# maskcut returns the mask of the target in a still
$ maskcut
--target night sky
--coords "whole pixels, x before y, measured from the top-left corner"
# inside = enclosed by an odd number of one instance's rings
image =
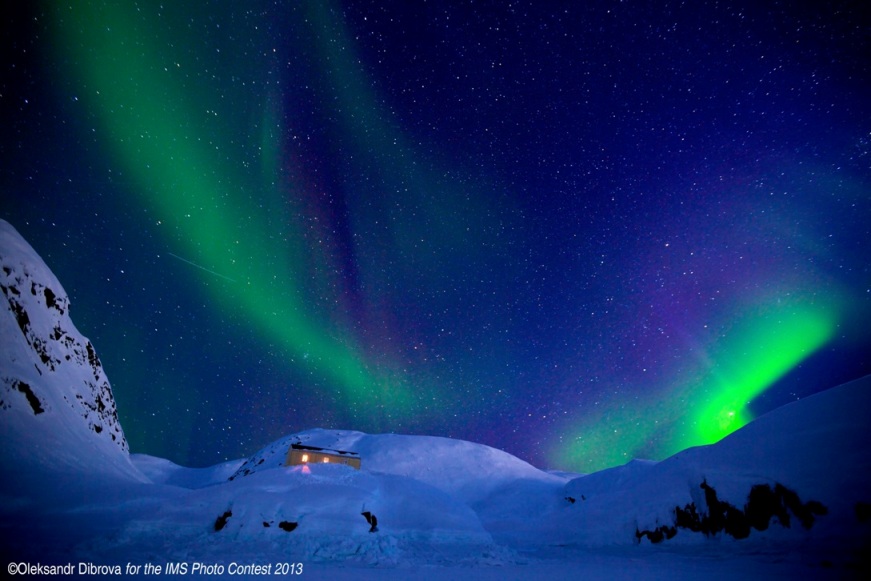
[[[131,449],[195,467],[246,456],[282,435],[313,427],[449,436],[496,446],[541,467],[588,472],[639,458],[661,459],[689,446],[711,443],[768,410],[871,372],[871,23],[868,2],[470,2],[450,1],[126,2],[82,0],[5,5],[0,86],[0,217],[12,223],[43,257],[70,295],[73,322],[95,345],[109,376]]]

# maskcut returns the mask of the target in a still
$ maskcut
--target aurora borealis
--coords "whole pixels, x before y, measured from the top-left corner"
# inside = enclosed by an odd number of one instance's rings
[[[493,445],[544,468],[591,471],[639,457],[658,459],[690,446],[714,442],[767,410],[871,372],[871,140],[868,11],[858,3],[816,10],[770,3],[593,2],[589,3],[349,2],[88,2],[17,7],[3,44],[1,217],[11,222],[41,254],[71,295],[73,320],[97,348],[113,387],[130,448],[196,467],[246,455],[284,434],[315,427],[451,436]]]

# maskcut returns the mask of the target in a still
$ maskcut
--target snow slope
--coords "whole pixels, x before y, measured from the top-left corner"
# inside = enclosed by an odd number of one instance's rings
[[[867,542],[870,529],[856,518],[857,503],[871,503],[871,449],[868,445],[868,419],[871,415],[871,377],[867,377],[792,403],[763,416],[713,445],[688,449],[660,462],[635,462],[572,480],[566,487],[566,495],[578,500],[572,506],[574,515],[560,520],[562,530],[572,529],[571,536],[578,542],[594,546],[620,542],[637,529],[650,530],[658,526],[674,523],[674,508],[693,503],[702,512],[706,510],[705,494],[700,485],[705,482],[715,490],[719,499],[743,510],[752,486],[762,484],[773,486],[778,483],[794,491],[803,502],[814,500],[822,503],[827,510],[808,531],[793,521],[789,530],[774,525],[765,532],[751,530],[750,538],[766,536],[787,540],[796,539],[846,545],[863,536]],[[699,534],[679,529],[674,539],[665,542],[697,542]]]
[[[871,448],[867,445],[871,376],[824,392],[768,413],[714,445],[686,450],[661,462],[638,461],[582,477],[544,472],[509,454],[478,444],[445,438],[313,429],[283,437],[247,458],[201,469],[186,468],[160,458],[128,453],[109,385],[92,345],[72,325],[66,293],[42,261],[9,225],[0,221],[0,281],[7,308],[0,304],[0,434],[4,438],[0,455],[0,553],[8,563],[92,563],[109,566],[157,564],[191,567],[200,562],[225,573],[232,564],[302,564],[306,577],[318,579],[435,578],[468,579],[681,578],[841,578],[867,567],[871,535]],[[778,514],[737,540],[723,532],[702,533],[675,526],[679,508],[702,518],[714,516],[729,502],[731,513],[752,514],[748,494],[759,485],[794,492],[795,501],[778,500]],[[292,442],[357,452],[362,460],[362,470],[337,465],[282,466],[289,446]],[[819,506],[810,528],[796,522],[800,506]],[[379,530],[372,533],[364,512],[377,516]],[[716,492],[715,503],[702,484]]]

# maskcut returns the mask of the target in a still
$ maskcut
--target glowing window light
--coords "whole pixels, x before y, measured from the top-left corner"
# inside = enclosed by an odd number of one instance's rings
[[[323,459],[323,463],[329,463],[329,461],[330,461],[328,457],[324,457]]]
[[[302,462],[304,462],[304,463],[309,461],[309,457],[308,454],[303,454],[302,457]]]

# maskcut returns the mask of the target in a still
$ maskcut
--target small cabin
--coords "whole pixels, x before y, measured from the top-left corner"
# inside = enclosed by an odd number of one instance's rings
[[[361,467],[361,457],[355,452],[337,450],[304,445],[299,443],[295,443],[290,445],[284,466],[296,466],[317,463],[328,463],[346,465],[359,470]]]

